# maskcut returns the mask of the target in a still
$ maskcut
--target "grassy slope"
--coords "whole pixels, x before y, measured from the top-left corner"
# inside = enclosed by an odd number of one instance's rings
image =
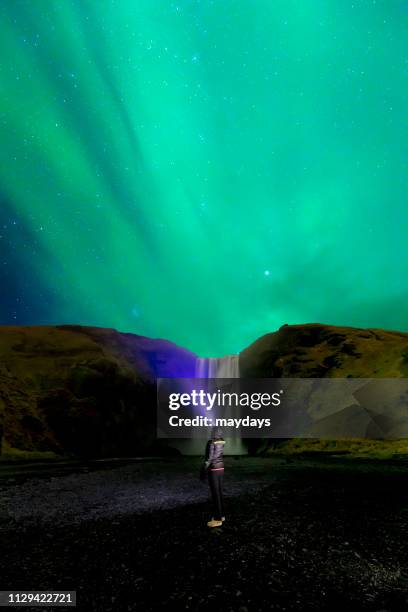
[[[345,455],[354,458],[390,459],[408,455],[408,439],[394,440],[377,440],[359,439],[340,440],[308,439],[295,439],[280,443],[274,447],[267,448],[267,455],[286,455],[290,456],[313,455]]]
[[[241,353],[240,360],[241,372],[244,377],[259,378],[272,377],[307,378],[343,377],[364,378],[408,378],[408,333],[378,329],[362,329],[350,327],[339,327],[316,324],[302,325],[284,326],[274,333],[261,337]],[[285,454],[289,455],[307,453],[347,454],[353,456],[387,458],[408,453],[408,440],[371,440],[363,439],[341,440],[309,439],[295,439],[273,445],[266,451],[270,454]]]

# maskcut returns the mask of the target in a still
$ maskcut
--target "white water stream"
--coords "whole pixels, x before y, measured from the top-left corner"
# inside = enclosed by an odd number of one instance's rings
[[[224,379],[240,378],[239,365],[239,354],[235,355],[230,355],[220,358],[198,358],[196,362],[195,375],[196,378]],[[206,441],[203,439],[194,439],[184,440],[177,446],[183,454],[198,454],[204,451]],[[246,450],[240,438],[230,438],[226,437],[225,452],[226,455],[237,455],[246,454]],[[225,418],[233,418],[235,416],[232,406],[225,414]]]

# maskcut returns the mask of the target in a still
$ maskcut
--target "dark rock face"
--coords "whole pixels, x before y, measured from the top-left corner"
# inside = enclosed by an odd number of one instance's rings
[[[328,326],[320,324],[283,326],[277,332],[265,335],[254,342],[240,354],[240,369],[242,377],[255,378],[283,377],[302,378],[344,377],[391,378],[408,376],[408,333],[375,329],[364,329]]]
[[[83,456],[100,456],[155,452],[155,417],[156,393],[155,382],[157,377],[171,377],[194,376],[196,356],[168,341],[151,339],[131,334],[123,334],[114,330],[76,326],[38,327],[0,327],[0,425],[4,430],[4,441],[10,447],[23,450],[65,452]]]

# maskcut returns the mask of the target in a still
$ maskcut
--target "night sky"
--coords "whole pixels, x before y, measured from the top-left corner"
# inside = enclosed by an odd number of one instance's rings
[[[170,339],[207,357],[237,352],[259,336],[287,323],[314,322],[408,330],[408,8],[406,0],[179,0],[2,0],[0,6],[0,324],[81,323]]]

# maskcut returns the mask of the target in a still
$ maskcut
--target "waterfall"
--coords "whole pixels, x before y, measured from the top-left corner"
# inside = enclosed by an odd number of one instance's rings
[[[225,379],[240,378],[239,363],[239,355],[228,355],[221,358],[197,358],[195,369],[195,378]],[[178,441],[176,447],[185,455],[201,455],[204,451],[206,441],[202,438],[191,438]],[[230,438],[226,436],[225,455],[240,455],[248,453],[242,441],[239,437]],[[227,418],[234,417],[233,408],[230,408],[228,413],[225,415]]]
[[[234,355],[230,355],[220,358],[198,358],[196,362],[195,375],[196,378],[227,379],[236,378],[240,378],[239,361],[239,354]],[[226,438],[225,453],[235,455],[246,454],[246,450],[240,438]],[[233,411],[230,407],[230,413],[226,414],[226,418],[234,417]]]
[[[238,378],[240,377],[239,368],[239,355],[228,355],[221,358],[197,358],[196,362],[195,373],[195,378],[208,378],[219,379]]]
[[[220,358],[197,358],[195,366],[195,378],[225,379],[240,378],[239,361],[239,354],[235,355],[230,355]],[[206,442],[205,438],[196,438],[192,438],[180,439],[176,441],[169,440],[169,444],[175,447],[184,455],[203,455]],[[241,455],[248,453],[240,437],[226,438],[225,455]],[[231,407],[226,415],[227,418],[234,417],[233,410]]]

